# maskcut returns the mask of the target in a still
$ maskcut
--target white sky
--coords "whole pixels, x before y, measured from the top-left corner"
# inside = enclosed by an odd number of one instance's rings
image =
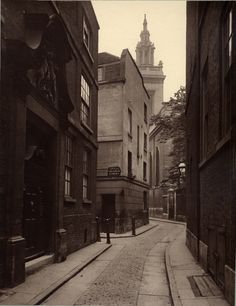
[[[148,29],[150,33],[150,40],[154,42],[155,48],[154,60],[156,66],[161,59],[164,65],[163,70],[166,77],[164,84],[164,100],[167,101],[178,90],[181,85],[185,85],[185,59],[186,37],[186,5],[185,1],[161,1],[157,0],[149,1],[144,0],[140,1],[128,0],[124,1],[94,0],[92,3],[100,26],[99,37],[99,52],[107,52],[115,55],[120,56],[123,49],[128,48],[133,57],[136,59],[135,50],[137,43],[140,39],[140,33],[143,27],[144,14],[146,13],[148,25]]]

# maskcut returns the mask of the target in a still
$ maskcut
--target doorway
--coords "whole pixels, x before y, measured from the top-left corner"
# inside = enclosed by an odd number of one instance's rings
[[[115,194],[104,194],[106,195],[102,195],[102,231],[105,232],[106,232],[106,219],[109,219],[109,231],[113,233],[115,232]]]
[[[173,193],[170,193],[169,196],[169,206],[168,213],[168,217],[170,220],[174,220],[174,208],[175,210],[174,205],[174,197]]]
[[[23,235],[26,241],[25,256],[26,261],[28,261],[38,257],[44,254],[48,251],[51,237],[51,215],[52,210],[50,198],[50,177],[51,179],[50,170],[50,159],[51,135],[44,132],[37,125],[27,122],[26,143],[24,170],[24,183],[23,206]]]
[[[225,257],[225,228],[212,225],[211,224],[208,228],[208,270],[215,281],[219,287],[223,290],[224,288],[224,281],[225,277],[224,273]]]

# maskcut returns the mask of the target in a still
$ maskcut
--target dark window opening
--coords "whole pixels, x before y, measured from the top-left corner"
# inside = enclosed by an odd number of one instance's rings
[[[132,154],[129,150],[128,153],[128,177],[132,177]]]

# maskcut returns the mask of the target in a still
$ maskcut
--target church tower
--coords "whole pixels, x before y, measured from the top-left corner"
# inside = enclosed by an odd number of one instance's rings
[[[143,77],[145,86],[150,96],[152,108],[152,114],[157,114],[162,107],[163,97],[163,87],[165,76],[162,69],[163,67],[162,61],[159,61],[158,67],[154,65],[154,52],[155,48],[154,44],[150,40],[150,34],[147,28],[147,23],[146,14],[144,14],[143,29],[140,35],[140,40],[137,44],[136,49],[136,62]]]

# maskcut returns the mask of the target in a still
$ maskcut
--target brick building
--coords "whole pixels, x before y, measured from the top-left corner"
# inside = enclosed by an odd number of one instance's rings
[[[203,266],[213,277],[217,284],[222,288],[228,301],[233,305],[235,286],[235,251],[236,229],[236,164],[235,160],[236,152],[236,110],[235,106],[236,94],[236,76],[235,72],[236,56],[236,11],[235,2],[187,2],[187,106],[186,110],[187,120],[187,245]]]
[[[13,286],[24,281],[28,262],[51,253],[56,263],[66,259],[66,255],[95,241],[96,234],[95,219],[95,197],[97,142],[97,86],[98,24],[91,2],[23,1],[11,1],[3,0],[1,4],[2,21],[2,97],[0,107],[0,134],[0,248],[0,286]]]
[[[148,159],[149,155],[149,147],[148,143],[149,131],[148,119],[150,114],[150,103],[148,94],[144,86],[142,77],[129,51],[123,50],[120,58],[107,53],[103,53],[99,54],[98,78],[99,82],[98,109],[98,139],[99,147],[98,151],[97,190],[97,204],[98,212],[103,220],[107,217],[111,219],[110,230],[114,232],[123,232],[131,229],[131,217],[135,215],[137,227],[148,222],[148,201],[149,179],[148,171],[149,167]],[[113,166],[118,172],[114,174],[112,168]]]

